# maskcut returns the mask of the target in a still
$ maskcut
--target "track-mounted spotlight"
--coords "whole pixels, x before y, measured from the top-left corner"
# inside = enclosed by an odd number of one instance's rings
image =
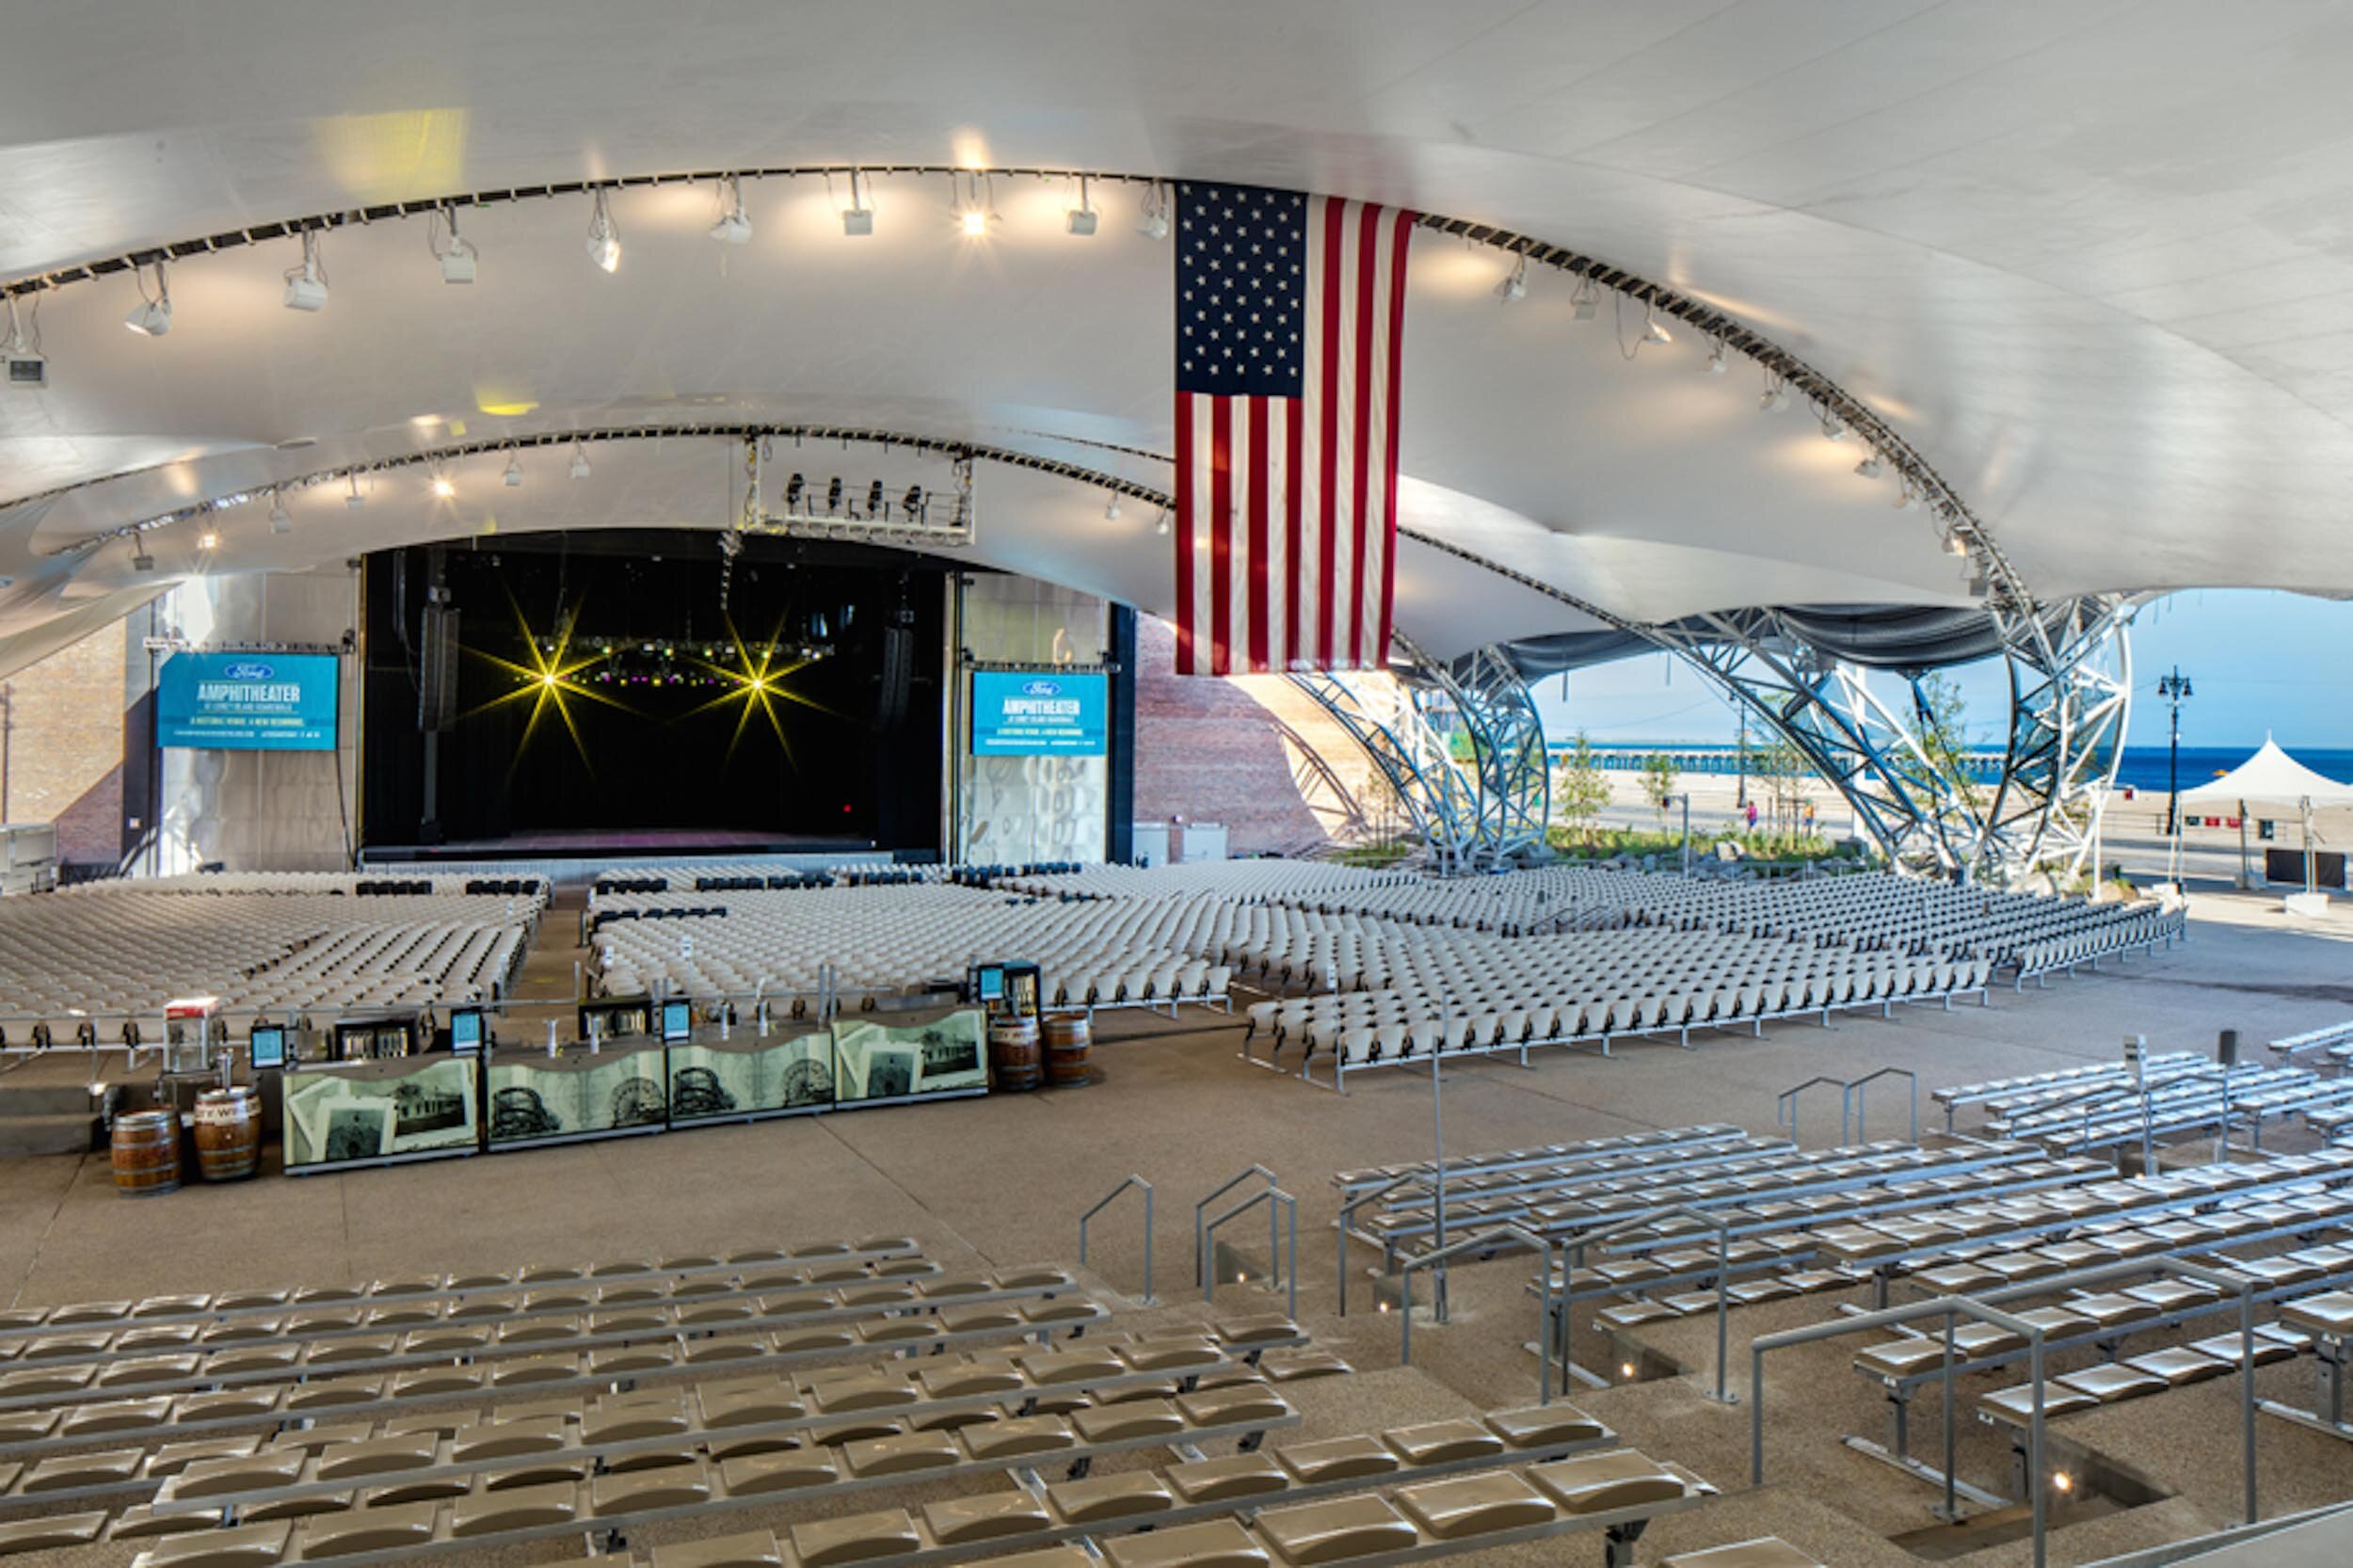
[[[591,466],[582,444],[576,440],[573,448],[568,469],[569,476],[574,480],[584,480],[591,475]]]
[[[1648,344],[1672,344],[1673,339],[1667,328],[1656,318],[1653,309],[1646,304],[1644,330],[1641,341]]]
[[[1168,536],[1172,531],[1172,523],[1167,510],[1163,507],[1157,515],[1154,533],[1159,536]]]
[[[431,480],[431,488],[434,495],[441,499],[454,498],[456,491],[454,483],[447,475],[436,473]]]
[[[785,504],[788,511],[800,504],[805,489],[805,480],[802,473],[795,472],[790,475],[785,493]]]
[[[1921,497],[1908,481],[1899,487],[1899,491],[1891,504],[1892,508],[1901,512],[1911,512],[1918,510],[1922,504]]]
[[[1079,179],[1079,202],[1066,212],[1066,232],[1075,236],[1093,236],[1097,231],[1098,216],[1092,208],[1089,200],[1086,176],[1080,175]]]
[[[172,308],[163,261],[159,258],[154,264],[156,294],[150,297],[136,263],[134,266],[135,282],[139,288],[142,303],[126,316],[124,325],[133,332],[151,337],[161,337],[169,331],[172,320]]]
[[[1495,286],[1494,292],[1497,298],[1507,303],[1523,300],[1527,292],[1526,277],[1527,258],[1523,255],[1516,258],[1512,271]]]
[[[993,196],[983,184],[987,178],[984,173],[968,176],[968,191],[958,205],[957,214],[960,231],[967,238],[985,238],[1000,222],[993,206]]]
[[[1576,320],[1588,321],[1596,318],[1599,298],[1599,290],[1590,278],[1580,280],[1572,296],[1573,315]]]
[[[1116,520],[1120,518],[1122,510],[1120,497],[1114,492],[1109,496],[1104,508],[1104,516],[1107,520]]]
[[[1968,555],[1968,546],[1958,531],[1947,528],[1943,538],[1943,547],[1945,553],[1957,557],[1964,557]]]
[[[910,485],[902,499],[901,505],[904,517],[909,520],[916,520],[923,509],[923,492],[920,485]],[[848,614],[845,609],[843,619],[844,625],[848,624]]]
[[[279,492],[273,488],[268,521],[273,534],[285,535],[291,532],[292,526],[291,517]]]
[[[1820,425],[1823,438],[1832,441],[1842,441],[1848,434],[1848,425],[1834,411],[1826,411],[1822,415]]]
[[[826,510],[829,515],[840,511],[843,495],[843,482],[838,475],[830,478],[826,493]]]
[[[508,488],[519,488],[524,483],[524,476],[517,456],[511,453],[503,473],[503,483]]]
[[[210,552],[217,549],[220,541],[217,530],[207,528],[200,533],[197,542],[197,546],[200,552]]]
[[[845,237],[869,237],[874,232],[874,213],[861,197],[861,172],[854,168],[849,173],[850,205],[840,211],[840,217]]]
[[[314,313],[324,309],[328,298],[328,286],[319,249],[319,235],[317,230],[306,230],[301,238],[302,257],[297,266],[287,270],[284,276],[283,303],[287,309]]]
[[[738,176],[728,175],[722,184],[720,216],[709,231],[710,237],[724,244],[746,245],[752,238],[752,226],[744,208]]]
[[[456,210],[454,205],[443,208],[440,217],[447,230],[446,241],[436,247],[432,245],[430,231],[428,234],[429,245],[440,263],[445,284],[470,284],[477,280],[478,252],[473,245],[459,234]]]
[[[1871,452],[1856,464],[1853,471],[1856,474],[1866,479],[1875,479],[1880,476],[1883,469],[1882,459],[1877,452]]]
[[[348,490],[345,500],[346,507],[355,511],[364,506],[366,498],[359,487],[357,473],[348,476]]]
[[[1728,372],[1728,347],[1721,341],[1715,344],[1703,367],[1705,375],[1721,377]]]
[[[871,481],[866,503],[867,514],[870,519],[881,516],[884,504],[884,485],[878,478]]]
[[[592,218],[584,242],[586,253],[596,265],[609,274],[616,271],[621,253],[621,246],[616,226],[610,215],[606,192],[600,189],[595,193]]]
[[[1155,181],[1147,183],[1136,229],[1139,234],[1154,240],[1166,238],[1170,231],[1170,219],[1168,209],[1174,200],[1164,192],[1161,183]]]
[[[1789,393],[1785,384],[1778,379],[1770,380],[1759,398],[1760,410],[1769,413],[1776,413],[1785,410],[1789,404]]]

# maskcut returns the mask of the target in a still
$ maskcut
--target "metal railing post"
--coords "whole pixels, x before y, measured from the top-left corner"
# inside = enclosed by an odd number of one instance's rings
[[[1280,1237],[1278,1207],[1288,1209],[1290,1224],[1289,1267],[1287,1278],[1290,1316],[1295,1321],[1297,1315],[1297,1213],[1296,1199],[1277,1187],[1271,1186],[1257,1192],[1209,1222],[1203,1234],[1203,1246],[1219,1226],[1262,1202],[1269,1203],[1271,1216],[1271,1237]],[[1202,1281],[1205,1302],[1214,1303],[1215,1269],[1205,1269]],[[1270,1270],[1280,1266],[1270,1256]]]
[[[1401,1284],[1401,1365],[1411,1365],[1412,1301],[1410,1280],[1413,1271],[1448,1261],[1455,1255],[1497,1248],[1513,1240],[1537,1251],[1543,1270],[1542,1304],[1548,1310],[1552,1301],[1549,1287],[1554,1243],[1551,1240],[1524,1226],[1509,1224],[1458,1240],[1446,1248],[1409,1260],[1399,1272]],[[1539,1404],[1548,1404],[1551,1395],[1550,1365],[1540,1350]],[[1551,1333],[1550,1321],[1540,1318],[1539,1339],[1548,1340]]]
[[[1273,1172],[1260,1164],[1254,1163],[1242,1172],[1214,1190],[1195,1205],[1196,1228],[1195,1285],[1206,1284],[1210,1272],[1207,1243],[1208,1233],[1213,1226],[1205,1225],[1203,1217],[1209,1205],[1255,1175],[1262,1178],[1270,1190],[1276,1188],[1278,1179]],[[1275,1233],[1271,1217],[1269,1268],[1274,1267],[1273,1254]]]
[[[1422,1178],[1419,1173],[1409,1172],[1372,1191],[1359,1194],[1342,1204],[1337,1223],[1337,1315],[1345,1317],[1347,1309],[1347,1249],[1350,1237],[1349,1225],[1353,1213],[1366,1204],[1375,1202],[1394,1191]]]
[[[1088,1225],[1093,1217],[1131,1188],[1141,1189],[1144,1196],[1144,1291],[1142,1299],[1145,1304],[1153,1304],[1154,1192],[1150,1183],[1137,1175],[1130,1175],[1080,1216],[1079,1223],[1079,1244],[1078,1260],[1082,1267],[1088,1261]]]

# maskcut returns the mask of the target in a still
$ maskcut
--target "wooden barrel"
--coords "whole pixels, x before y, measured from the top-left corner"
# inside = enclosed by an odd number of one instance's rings
[[[1088,1014],[1048,1016],[1044,1024],[1045,1081],[1050,1086],[1063,1086],[1086,1083],[1089,1080],[1091,1042],[1091,1022]]]
[[[251,1088],[235,1087],[204,1091],[196,1098],[194,1137],[200,1174],[205,1181],[232,1181],[252,1177],[258,1169],[261,1139],[259,1098]]]
[[[119,1193],[125,1196],[140,1196],[175,1191],[180,1181],[180,1152],[178,1116],[170,1111],[143,1111],[119,1115],[113,1123],[111,1154],[114,1176]]]
[[[989,1030],[989,1058],[992,1086],[1000,1092],[1018,1092],[1037,1089],[1042,1080],[1038,1021],[1032,1016],[1001,1016],[991,1019]]]

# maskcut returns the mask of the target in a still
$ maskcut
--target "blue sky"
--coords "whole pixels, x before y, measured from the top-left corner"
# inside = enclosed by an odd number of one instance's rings
[[[2288,749],[2353,748],[2353,604],[2278,592],[2207,590],[2172,596],[2142,609],[2132,631],[2136,692],[2128,745],[2158,745],[2166,740],[2166,711],[2153,691],[2157,678],[2177,664],[2191,680],[2195,695],[2183,708],[2184,745],[2256,746],[2269,731]],[[1565,703],[1558,677],[1539,683],[1538,701],[1549,732],[1561,737],[1584,728],[1597,744],[1733,740],[1737,720],[1697,674],[1662,655],[1634,659],[1572,675]],[[2004,721],[2008,696],[1997,665],[1961,671],[1974,738],[1993,739]]]

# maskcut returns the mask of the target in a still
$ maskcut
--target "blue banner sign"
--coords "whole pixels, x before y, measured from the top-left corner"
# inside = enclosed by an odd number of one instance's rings
[[[1064,755],[1103,755],[1107,749],[1108,676],[1101,674],[975,671],[971,679],[971,754],[977,756]]]
[[[160,669],[156,696],[156,734],[159,746],[200,749],[333,750],[337,743],[340,660],[332,654],[216,653],[183,651],[171,655]]]

